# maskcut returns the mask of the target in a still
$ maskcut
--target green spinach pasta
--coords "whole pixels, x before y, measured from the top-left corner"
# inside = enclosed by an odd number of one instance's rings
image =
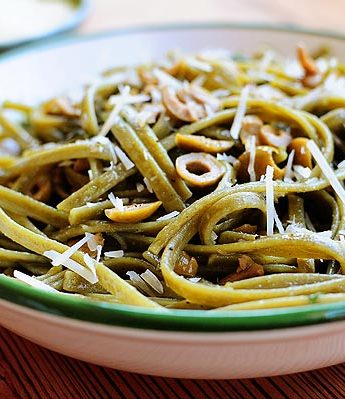
[[[82,98],[76,101],[66,96],[56,97],[34,107],[16,102],[4,102],[0,108],[0,268],[2,273],[32,286],[61,295],[72,295],[89,299],[152,308],[224,310],[272,308],[345,301],[345,102],[345,66],[323,49],[312,55],[301,45],[290,59],[271,50],[261,50],[249,57],[220,50],[189,54],[169,53],[163,60],[143,65],[113,68],[85,87]]]

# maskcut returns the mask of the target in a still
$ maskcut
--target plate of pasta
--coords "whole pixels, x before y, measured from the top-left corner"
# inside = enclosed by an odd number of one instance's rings
[[[0,58],[0,304],[3,326],[49,348],[88,361],[132,371],[176,377],[215,378],[248,377],[300,371],[344,361],[345,285],[345,89],[344,38],[336,35],[269,27],[207,25],[128,30],[88,37],[65,38],[10,52]],[[199,364],[206,356],[210,362]],[[229,369],[236,358],[237,367]]]

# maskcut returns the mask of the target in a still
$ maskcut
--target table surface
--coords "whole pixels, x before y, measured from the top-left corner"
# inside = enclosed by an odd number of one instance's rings
[[[52,398],[60,399],[147,398],[222,398],[227,397],[249,399],[283,398],[296,399],[318,398],[345,399],[345,364],[314,371],[279,377],[227,381],[183,380],[145,376],[103,368],[66,357],[44,349],[21,338],[2,328],[0,332],[0,399],[41,399]],[[345,0],[301,0],[297,1],[275,0],[178,0],[171,1],[162,0],[93,0],[91,14],[79,29],[81,33],[97,32],[126,26],[183,22],[217,21],[246,22],[299,25],[314,29],[345,31],[344,19],[345,7]]]
[[[229,398],[240,399],[325,399],[345,399],[345,364],[309,372],[269,378],[265,378],[234,380],[197,380],[154,377],[119,371],[90,364],[63,356],[45,349],[15,335],[0,327],[0,340],[3,353],[0,356],[0,399],[7,399],[110,399],[124,398],[129,399],[166,399],[192,398],[197,399]]]

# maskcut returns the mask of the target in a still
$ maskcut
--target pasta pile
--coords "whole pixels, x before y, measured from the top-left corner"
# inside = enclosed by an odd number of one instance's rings
[[[0,266],[4,274],[38,288],[64,295],[74,295],[96,300],[153,308],[224,310],[272,308],[345,301],[345,140],[345,66],[323,49],[312,55],[300,45],[295,56],[286,59],[272,50],[259,51],[250,57],[223,50],[186,54],[170,53],[163,61],[132,67],[118,67],[108,71],[86,87],[81,101],[74,101],[66,96],[53,98],[35,107],[13,102],[4,102],[0,109]]]

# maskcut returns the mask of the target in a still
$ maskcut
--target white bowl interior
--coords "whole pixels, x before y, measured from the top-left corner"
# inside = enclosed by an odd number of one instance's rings
[[[203,28],[171,28],[159,30],[130,31],[126,33],[112,34],[91,37],[78,40],[60,41],[44,44],[38,47],[34,46],[23,51],[19,50],[13,54],[5,55],[0,62],[0,101],[9,100],[33,103],[64,92],[78,90],[82,85],[95,79],[100,72],[108,68],[119,65],[129,65],[148,61],[162,57],[168,50],[175,49],[183,51],[193,51],[218,48],[224,48],[241,53],[252,53],[261,46],[269,46],[285,55],[294,55],[297,42],[302,42],[311,50],[327,43],[336,57],[345,58],[345,49],[342,39],[334,37],[321,37],[311,33],[280,31],[269,29],[247,29],[232,27],[211,26]]]

